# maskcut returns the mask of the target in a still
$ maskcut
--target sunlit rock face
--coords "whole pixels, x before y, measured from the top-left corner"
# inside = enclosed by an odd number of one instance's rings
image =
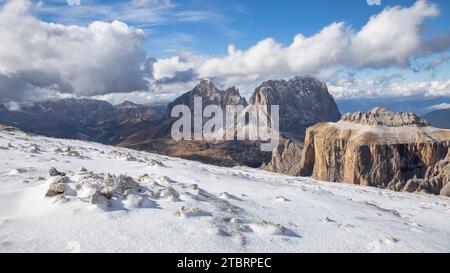
[[[250,104],[259,105],[280,105],[280,131],[289,138],[303,140],[307,128],[319,122],[332,121],[338,121],[341,116],[337,106],[333,98],[328,91],[327,85],[315,78],[307,76],[305,77],[295,77],[289,80],[271,80],[264,83],[256,88],[250,100]]]
[[[375,108],[367,113],[352,113],[345,115],[338,123],[321,123],[309,128],[306,133],[305,144],[301,155],[298,159],[301,166],[295,175],[310,176],[322,180],[336,182],[341,182],[385,188],[400,191],[404,190],[411,192],[417,191],[438,194],[448,183],[449,171],[448,162],[450,143],[450,131],[430,127],[427,121],[417,117],[414,113],[394,113],[384,109]]]

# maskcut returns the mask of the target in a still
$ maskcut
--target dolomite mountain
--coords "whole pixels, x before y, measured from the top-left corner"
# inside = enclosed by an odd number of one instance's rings
[[[185,93],[176,99],[168,105],[168,116],[170,116],[172,108],[177,105],[187,105],[192,111],[194,108],[194,97],[198,97],[202,98],[203,107],[210,105],[218,105],[224,108],[227,105],[238,105],[247,106],[247,102],[245,98],[241,96],[237,88],[233,87],[223,90],[218,89],[209,79],[204,79],[196,86],[190,91]]]
[[[194,96],[202,97],[203,106],[212,105],[218,105],[224,108],[228,105],[236,105],[249,106],[248,101],[239,92],[238,88],[232,87],[221,90],[212,81],[205,79],[191,90],[186,92],[164,107],[157,107],[153,105],[140,105],[127,101],[115,106],[105,101],[85,99],[68,99],[39,102],[29,106],[24,106],[18,110],[11,110],[4,106],[0,105],[0,124],[15,126],[25,131],[53,137],[90,140],[106,144],[129,148],[189,159],[224,166],[232,166],[243,165],[254,167],[258,167],[270,161],[271,153],[261,152],[259,141],[224,141],[220,142],[192,141],[174,141],[171,137],[171,126],[176,119],[170,117],[173,106],[183,104],[194,110]],[[306,128],[318,122],[327,121],[337,121],[341,116],[332,97],[328,92],[326,84],[314,78],[307,76],[305,77],[295,77],[289,80],[273,80],[265,82],[255,89],[250,99],[250,104],[261,105],[271,105],[276,104],[280,106],[280,131],[282,135],[281,144],[286,140],[282,137],[302,142],[305,134]]]
[[[340,114],[333,97],[329,94],[326,84],[310,76],[295,77],[289,80],[274,80],[268,81],[256,88],[250,99],[250,103],[243,97],[235,87],[228,88],[224,90],[217,88],[211,80],[203,80],[190,91],[183,94],[168,105],[167,112],[167,119],[155,128],[142,129],[118,144],[118,146],[153,152],[225,166],[244,165],[254,167],[258,167],[270,161],[271,153],[261,152],[259,141],[217,141],[213,142],[199,141],[181,141],[175,142],[170,136],[170,127],[176,119],[169,118],[173,107],[177,105],[187,105],[193,114],[195,96],[201,97],[203,106],[216,105],[224,108],[228,105],[269,105],[280,105],[280,122],[281,144],[290,139],[301,142],[304,138],[306,128],[318,122],[339,120]]]
[[[250,104],[257,105],[272,105],[279,105],[280,111],[279,115],[280,119],[280,130],[287,138],[296,139],[301,141],[304,139],[306,128],[320,122],[329,121],[335,121],[339,120],[341,116],[338,108],[333,98],[328,91],[327,85],[315,78],[307,76],[305,77],[295,77],[289,80],[270,80],[257,87],[250,99]]]
[[[307,129],[305,141],[303,147],[288,142],[282,154],[275,150],[270,165],[263,167],[267,170],[299,176],[309,176],[325,181],[340,182],[386,188],[398,191],[421,192],[450,196],[450,187],[449,183],[450,171],[450,130],[433,128],[426,120],[420,118],[413,113],[396,113],[380,108],[376,108],[366,113],[359,112],[346,114],[338,123],[319,123]]]
[[[185,105],[190,109],[193,117],[194,111],[194,98],[199,96],[202,100],[202,104],[203,108],[209,105],[217,105],[224,108],[228,105],[240,105],[244,107],[248,105],[246,99],[241,96],[237,88],[233,87],[222,90],[216,87],[212,81],[206,79],[202,81],[190,91],[186,92],[177,98],[168,105],[165,119],[161,121],[158,126],[147,128],[143,128],[117,144],[117,146],[183,158],[221,166],[233,166],[244,165],[254,167],[259,167],[265,162],[270,161],[270,153],[260,151],[260,143],[253,141],[216,141],[210,142],[202,140],[198,140],[194,141],[188,140],[175,141],[171,136],[171,128],[173,124],[178,118],[171,118],[172,109],[177,105]],[[203,122],[209,120],[204,117]]]

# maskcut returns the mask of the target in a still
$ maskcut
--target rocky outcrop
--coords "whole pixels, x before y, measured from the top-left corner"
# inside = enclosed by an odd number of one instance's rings
[[[294,175],[299,172],[301,167],[300,163],[302,154],[303,145],[295,142],[291,140],[287,140],[281,152],[277,148],[273,151],[271,160],[269,164],[262,166],[262,169],[273,172],[281,173],[289,175]]]
[[[68,177],[64,176],[53,176],[53,181],[51,181],[49,188],[46,193],[46,197],[53,197],[62,195],[67,191],[66,184]]]
[[[348,113],[341,118],[341,121],[364,125],[370,125],[375,126],[379,125],[389,127],[396,127],[412,125],[420,127],[425,127],[430,126],[430,123],[426,120],[419,117],[414,113],[410,112],[404,112],[394,113],[384,108],[377,107],[366,113],[360,112],[352,113]]]
[[[289,80],[273,80],[265,82],[255,90],[250,100],[250,104],[257,105],[268,105],[270,110],[270,105],[279,105],[280,109],[280,131],[289,138],[303,140],[307,128],[319,122],[331,121],[335,121],[339,120],[341,116],[337,106],[333,98],[328,91],[326,84],[313,77],[305,76],[307,77],[295,77]]]
[[[439,194],[442,189],[446,194],[449,174],[448,156],[450,145],[450,131],[430,127],[426,121],[411,113],[394,113],[384,109],[376,108],[367,113],[355,113],[346,115],[338,123],[321,123],[308,128],[301,157],[299,158],[301,167],[295,175],[304,176],[311,176],[320,180],[336,182],[343,182],[409,192],[423,192]]]

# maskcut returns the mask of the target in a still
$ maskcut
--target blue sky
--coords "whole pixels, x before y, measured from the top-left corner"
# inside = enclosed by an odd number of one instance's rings
[[[132,19],[124,18],[119,18],[130,25],[144,29],[148,33],[149,41],[148,48],[156,58],[173,54],[173,50],[180,50],[184,49],[205,54],[226,54],[227,44],[234,44],[239,48],[246,48],[267,37],[273,37],[278,41],[285,44],[291,43],[294,36],[299,33],[309,36],[320,31],[323,27],[335,22],[345,22],[357,29],[361,28],[367,22],[370,17],[379,13],[388,6],[412,6],[416,0],[381,0],[381,5],[369,5],[366,0],[347,0],[343,1],[327,0],[240,0],[172,0],[170,6],[166,7],[160,2],[141,9],[161,11],[162,15],[167,17],[159,19],[155,18],[154,22],[142,23]],[[117,6],[118,10],[123,5],[128,5],[131,1],[115,0],[108,1],[102,0],[80,0],[80,5],[67,5],[66,0],[43,0],[44,6],[65,8],[51,13],[38,13],[43,20],[84,25],[96,20],[110,20],[114,18],[95,11],[98,6]],[[430,30],[429,34],[448,32],[450,28],[450,1],[444,0],[434,0],[441,10],[440,16],[426,21],[426,25]],[[186,12],[186,20],[178,20],[170,18],[173,14]],[[86,7],[82,14],[76,12]],[[142,20],[152,21],[151,16]],[[192,19],[187,18],[190,12]]]
[[[41,97],[57,94],[80,96],[92,96],[117,102],[125,98],[141,102],[173,96],[190,89],[202,78],[210,77],[221,89],[235,84],[246,96],[262,82],[269,79],[286,79],[296,75],[310,74],[326,82],[335,98],[363,97],[438,96],[450,97],[450,0],[347,0],[343,1],[321,0],[227,0],[137,0],[115,1],[85,0],[0,0],[0,33],[5,33],[3,49],[4,61],[0,60],[0,92],[2,86],[22,88],[21,97],[31,94]],[[16,93],[7,99],[18,99]],[[378,1],[380,5],[368,5]],[[39,91],[30,92],[34,88]]]

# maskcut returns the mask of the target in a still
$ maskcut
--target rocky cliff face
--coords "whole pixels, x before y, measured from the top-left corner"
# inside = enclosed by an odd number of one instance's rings
[[[321,123],[309,128],[306,133],[305,142],[301,157],[297,157],[301,165],[295,175],[310,176],[322,180],[336,182],[341,182],[385,188],[400,191],[417,191],[440,194],[442,189],[446,194],[449,174],[448,159],[450,144],[450,131],[429,127],[427,122],[412,113],[394,113],[384,109],[376,108],[367,113],[355,113],[346,115],[338,123]]]
[[[265,82],[255,90],[250,100],[250,104],[259,105],[275,105],[280,105],[280,128],[281,132],[290,138],[303,140],[307,128],[319,122],[339,120],[341,116],[337,106],[333,98],[329,93],[326,84],[312,77],[295,77],[287,81],[283,80],[273,80]]]
[[[300,163],[301,161],[302,152],[303,144],[295,142],[291,140],[287,140],[281,150],[277,149],[273,151],[271,160],[269,164],[262,166],[262,169],[273,172],[281,173],[289,175],[297,175],[301,167]]]

